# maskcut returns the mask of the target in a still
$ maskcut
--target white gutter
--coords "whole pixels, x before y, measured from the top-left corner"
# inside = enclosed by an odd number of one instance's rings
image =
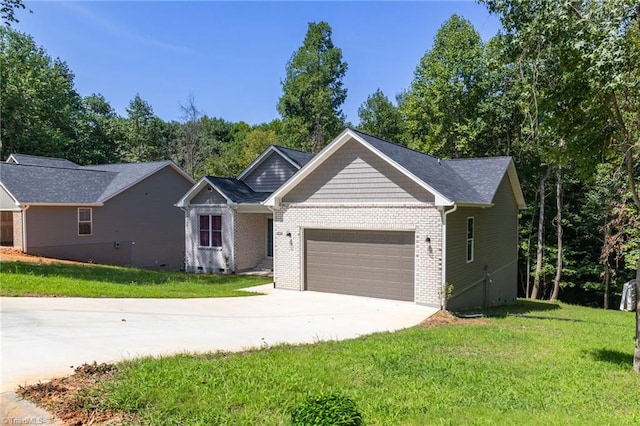
[[[454,204],[453,208],[449,210],[444,210],[444,207],[441,207],[442,229],[442,245],[441,268],[441,288],[442,300],[441,304],[443,310],[446,309],[446,262],[447,240],[447,215],[456,211],[459,205]]]

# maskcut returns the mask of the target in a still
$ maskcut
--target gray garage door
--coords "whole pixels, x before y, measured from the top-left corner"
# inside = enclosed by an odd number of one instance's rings
[[[410,301],[414,301],[414,232],[406,232],[335,230],[326,230],[306,229],[305,234],[305,288],[309,290]]]

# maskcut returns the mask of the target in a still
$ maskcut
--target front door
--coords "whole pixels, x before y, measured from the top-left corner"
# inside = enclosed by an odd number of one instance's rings
[[[274,246],[273,241],[274,243],[273,236],[273,219],[268,219],[267,230],[267,256],[269,257],[273,257],[273,248]]]

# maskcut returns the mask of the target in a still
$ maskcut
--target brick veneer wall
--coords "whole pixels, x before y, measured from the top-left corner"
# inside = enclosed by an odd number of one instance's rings
[[[13,247],[17,250],[24,250],[23,243],[23,211],[13,211]]]
[[[274,278],[277,288],[303,290],[303,265],[304,259],[303,246],[304,228],[323,229],[382,230],[415,231],[415,303],[441,307],[441,262],[442,232],[440,212],[432,205],[415,206],[309,206],[284,204],[274,213],[274,236],[275,242],[274,265]]]
[[[273,215],[269,214],[254,213],[241,213],[235,212],[234,232],[235,234],[235,256],[236,270],[240,271],[254,268],[266,255],[267,223],[267,219]]]

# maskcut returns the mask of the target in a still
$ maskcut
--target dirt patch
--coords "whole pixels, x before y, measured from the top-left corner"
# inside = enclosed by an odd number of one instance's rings
[[[117,372],[117,367],[110,363],[94,364],[84,364],[76,368],[74,374],[66,377],[54,379],[48,382],[27,386],[20,386],[16,394],[43,408],[67,425],[113,425],[139,423],[138,419],[134,416],[102,408],[100,402],[99,386],[101,382],[111,379]]]
[[[430,317],[426,320],[419,324],[419,327],[428,328],[434,328],[442,326],[455,325],[473,325],[486,324],[489,322],[487,318],[481,318],[483,317],[469,319],[467,318],[460,318],[453,315],[449,311],[440,310],[435,314]]]
[[[38,256],[25,253],[19,250],[7,247],[0,247],[0,262],[11,261],[50,264],[55,263],[78,264],[86,264],[83,262],[57,259]]]

